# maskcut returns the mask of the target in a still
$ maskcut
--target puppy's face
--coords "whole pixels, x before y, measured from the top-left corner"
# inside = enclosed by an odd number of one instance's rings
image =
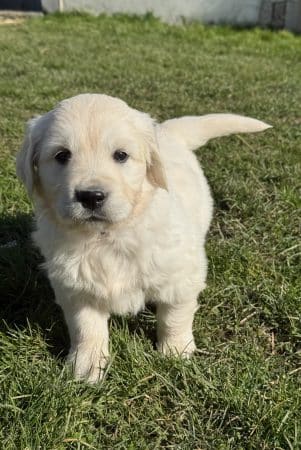
[[[17,172],[29,190],[34,192],[44,201],[44,205],[53,212],[58,220],[78,224],[110,224],[122,221],[132,215],[152,186],[166,188],[164,173],[157,152],[153,121],[147,115],[130,108],[122,101],[108,96],[92,94],[85,94],[63,101],[53,110],[43,116],[33,120],[29,125],[26,138],[17,160]]]

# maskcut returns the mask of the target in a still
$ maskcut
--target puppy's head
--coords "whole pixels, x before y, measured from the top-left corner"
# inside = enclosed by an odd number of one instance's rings
[[[24,183],[30,195],[40,199],[59,221],[84,224],[93,223],[111,224],[122,221],[130,217],[149,192],[155,188],[166,188],[166,181],[164,172],[158,153],[153,120],[147,115],[131,108],[123,101],[108,96],[95,94],[84,94],[63,101],[53,110],[44,115],[31,120],[28,125],[23,145],[17,157],[17,174]]]

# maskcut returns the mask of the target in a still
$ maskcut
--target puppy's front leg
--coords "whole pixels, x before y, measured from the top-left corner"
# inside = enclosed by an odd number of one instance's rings
[[[197,301],[192,301],[194,302],[172,305],[159,303],[157,307],[157,322],[158,350],[167,355],[174,355],[188,357],[193,353],[196,348],[192,331],[192,326],[194,314],[198,308]]]
[[[61,303],[70,335],[71,345],[67,361],[72,364],[74,373],[77,379],[86,379],[89,383],[94,383],[100,380],[103,374],[103,370],[108,362],[109,352],[108,343],[109,339],[108,330],[108,314],[90,306],[82,304],[81,302],[71,303]]]

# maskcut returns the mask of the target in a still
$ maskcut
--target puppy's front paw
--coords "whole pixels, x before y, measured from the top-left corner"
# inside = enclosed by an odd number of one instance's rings
[[[103,378],[104,370],[108,362],[109,355],[104,353],[100,347],[94,347],[80,346],[75,349],[71,349],[67,358],[67,363],[71,365],[75,378],[79,380],[84,380],[92,384],[99,382]]]
[[[188,358],[192,355],[196,348],[193,336],[192,335],[188,337],[186,336],[180,337],[182,336],[176,337],[167,337],[160,339],[157,345],[158,350],[162,353],[167,356],[178,356],[184,358]]]

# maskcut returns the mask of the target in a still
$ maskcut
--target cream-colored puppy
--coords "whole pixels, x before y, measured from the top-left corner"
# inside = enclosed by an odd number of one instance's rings
[[[95,382],[100,378],[109,356],[108,321],[110,314],[137,314],[149,300],[157,304],[158,349],[165,354],[190,355],[195,349],[192,327],[194,314],[198,308],[197,297],[205,285],[207,266],[204,244],[212,213],[212,201],[207,182],[192,150],[204,144],[211,138],[237,133],[262,131],[270,126],[257,120],[230,114],[215,114],[199,117],[185,117],[158,124],[146,114],[133,109],[120,99],[94,94],[84,94],[63,101],[51,111],[30,121],[22,148],[17,158],[17,172],[33,199],[36,211],[36,230],[32,236],[45,258],[45,266],[58,303],[63,309],[71,340],[71,347],[68,359],[73,365],[76,377]]]

